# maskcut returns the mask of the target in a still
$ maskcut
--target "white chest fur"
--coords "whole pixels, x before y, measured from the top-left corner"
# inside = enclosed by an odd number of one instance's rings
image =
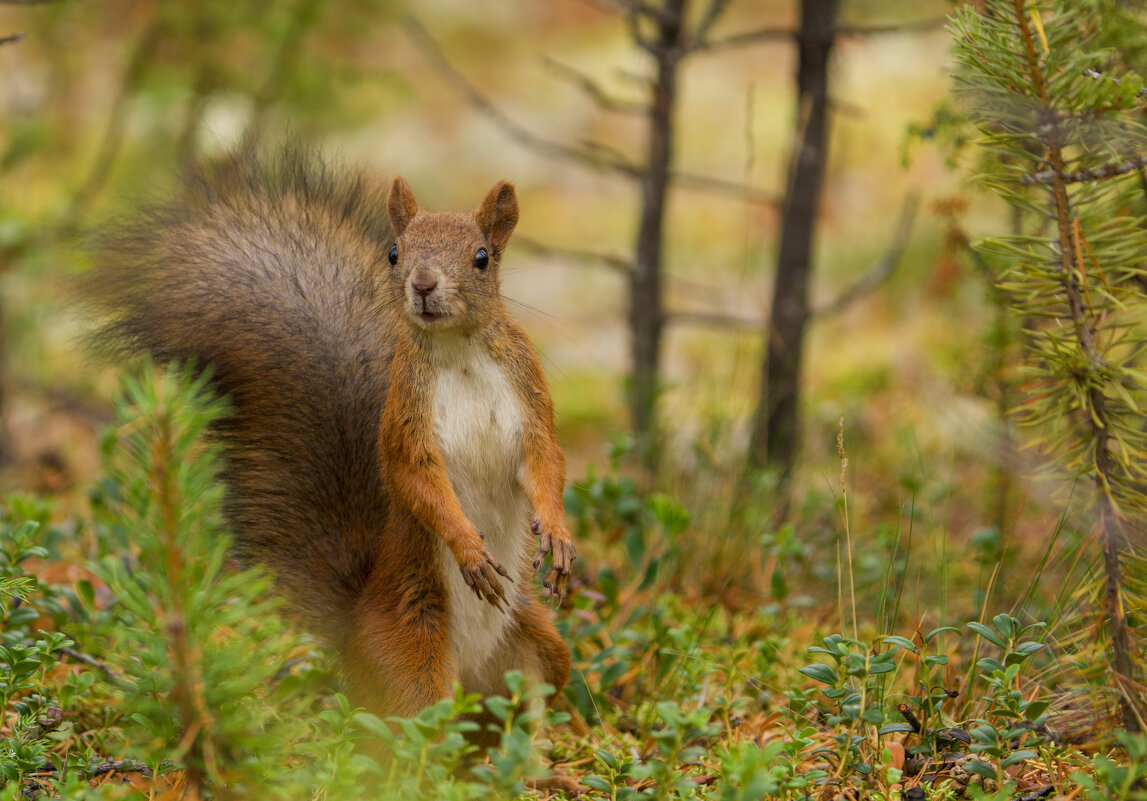
[[[462,337],[443,337],[433,352],[436,379],[433,432],[453,487],[465,515],[485,537],[485,546],[513,577],[513,582],[502,580],[510,607],[514,605],[526,574],[523,567],[530,554],[530,505],[522,486],[524,419],[519,401],[504,371],[480,348]],[[480,666],[495,649],[509,620],[508,614],[479,599],[464,582],[452,554],[443,545],[440,556],[450,595],[451,621],[451,647],[458,665]]]

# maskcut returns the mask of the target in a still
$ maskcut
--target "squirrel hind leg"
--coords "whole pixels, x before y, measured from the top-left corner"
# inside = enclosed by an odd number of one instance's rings
[[[393,607],[372,602],[368,591],[356,609],[354,623],[341,650],[350,700],[381,718],[392,716],[409,717],[452,694],[454,684],[459,678],[449,646],[449,627],[448,610],[444,604],[428,602],[426,594],[414,594]]]
[[[523,673],[528,681],[549,683],[555,688],[555,695],[550,697],[550,703],[567,683],[570,671],[570,649],[555,627],[551,613],[534,597],[523,597],[515,606],[512,613],[513,618],[496,653],[484,664],[478,668],[466,668],[461,671],[461,681],[465,691],[489,695],[509,696],[509,692],[504,680],[504,674],[513,669]],[[487,712],[473,717],[481,728],[469,738],[483,749],[499,745],[501,723]],[[540,715],[544,702],[537,698],[535,711]]]

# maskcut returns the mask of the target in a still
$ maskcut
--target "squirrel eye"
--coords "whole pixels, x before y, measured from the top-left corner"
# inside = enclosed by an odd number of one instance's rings
[[[489,261],[489,257],[487,252],[484,248],[480,248],[476,253],[473,260],[474,267],[480,270],[483,270],[487,268]]]
[[[397,246],[393,245],[388,254],[388,260],[391,265],[396,265],[398,259],[398,255]]]

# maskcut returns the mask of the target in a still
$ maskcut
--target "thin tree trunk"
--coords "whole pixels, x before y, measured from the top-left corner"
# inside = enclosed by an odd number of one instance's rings
[[[662,280],[663,228],[673,146],[673,125],[677,91],[678,67],[684,51],[683,42],[685,7],[688,0],[668,0],[658,16],[657,36],[650,50],[656,61],[657,71],[652,93],[649,115],[648,161],[642,184],[642,210],[635,251],[635,263],[630,282],[629,318],[632,340],[632,382],[630,394],[630,406],[632,422],[638,438],[644,465],[652,470],[657,464],[655,408],[657,394],[664,318]]]
[[[802,357],[805,332],[810,315],[808,300],[813,251],[813,241],[827,158],[827,143],[829,130],[828,91],[829,66],[840,0],[802,0],[799,45],[797,143],[789,174],[759,404],[753,419],[749,456],[749,467],[777,469],[784,487],[791,476],[799,442],[799,412]]]

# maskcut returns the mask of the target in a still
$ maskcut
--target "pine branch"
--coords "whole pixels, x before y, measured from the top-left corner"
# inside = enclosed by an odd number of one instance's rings
[[[1126,619],[1120,598],[1122,582],[1119,555],[1124,525],[1120,511],[1113,498],[1113,486],[1117,480],[1108,441],[1112,425],[1101,380],[1088,383],[1086,393],[1090,414],[1086,417],[1093,450],[1094,478],[1099,494],[1099,522],[1105,571],[1105,605],[1111,642],[1112,663],[1120,689],[1120,702],[1124,726],[1130,731],[1137,730],[1137,716],[1124,682],[1133,681],[1134,672]],[[1086,363],[1094,370],[1104,370],[1105,359],[1094,338],[1094,318],[1081,286],[1081,276],[1086,275],[1080,239],[1067,189],[1067,174],[1063,149],[1065,138],[1055,114],[1044,114],[1041,140],[1046,148],[1045,159],[1051,166],[1050,186],[1057,230],[1060,262],[1059,280],[1067,298],[1073,330]],[[1026,0],[1013,0],[1015,22],[1019,31],[1030,84],[1046,110],[1055,107],[1030,26]]]

